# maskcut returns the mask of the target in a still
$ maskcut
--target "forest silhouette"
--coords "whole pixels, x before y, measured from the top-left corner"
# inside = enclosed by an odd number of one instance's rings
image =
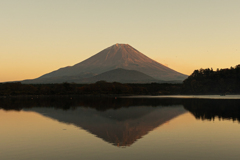
[[[184,79],[183,85],[181,88],[181,93],[190,94],[219,94],[223,95],[228,94],[239,94],[240,92],[240,65],[236,65],[238,66],[224,69],[218,69],[214,72],[213,69],[208,69],[210,68],[205,69],[195,70],[185,81]]]

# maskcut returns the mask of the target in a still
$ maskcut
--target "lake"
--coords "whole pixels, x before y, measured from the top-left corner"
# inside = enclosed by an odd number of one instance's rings
[[[3,160],[63,160],[67,159],[96,160],[157,160],[161,159],[168,160],[215,160],[224,159],[237,160],[240,156],[239,148],[240,140],[240,96],[145,96],[123,97],[89,97],[65,96],[59,97],[55,96],[43,97],[39,96],[15,97],[0,97],[0,159]]]

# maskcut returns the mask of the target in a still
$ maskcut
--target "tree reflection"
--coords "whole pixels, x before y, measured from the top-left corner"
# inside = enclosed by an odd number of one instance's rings
[[[203,99],[191,99],[193,100],[188,100],[183,103],[185,109],[191,112],[196,118],[196,119],[207,120],[213,120],[214,122],[215,118],[217,118],[225,120],[231,120],[240,122],[240,100],[231,100],[223,99],[219,100],[213,99],[215,100]]]
[[[110,109],[114,109],[127,108],[137,106],[152,106],[150,107],[162,106],[183,105],[185,109],[191,112],[197,119],[208,120],[214,120],[214,118],[237,120],[240,121],[240,100],[218,99],[189,99],[157,98],[122,98],[98,96],[99,97],[87,96],[27,96],[25,97],[18,97],[4,98],[0,98],[0,108],[7,110],[17,110],[19,111],[25,108],[42,107],[48,107],[61,109],[66,110],[73,110],[79,107],[92,108],[96,109],[98,111],[106,111]]]

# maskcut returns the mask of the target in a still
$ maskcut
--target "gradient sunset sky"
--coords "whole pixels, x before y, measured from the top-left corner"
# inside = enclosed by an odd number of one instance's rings
[[[240,0],[234,0],[9,0],[0,0],[0,82],[28,79],[36,78],[44,74],[65,66],[70,66],[80,62],[106,48],[116,43],[125,43],[132,46],[147,56],[179,72],[190,75],[195,69],[206,68],[227,68],[240,64]]]

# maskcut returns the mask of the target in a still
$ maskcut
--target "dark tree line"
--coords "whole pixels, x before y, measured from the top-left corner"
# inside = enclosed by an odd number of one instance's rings
[[[149,84],[123,84],[115,82],[109,83],[104,81],[100,81],[93,84],[78,84],[72,83],[50,84],[21,84],[20,82],[12,83],[4,83],[0,84],[0,96],[29,95],[103,95],[148,95],[171,94],[179,94],[181,86],[180,84],[159,84],[155,83]]]
[[[184,80],[182,88],[182,93],[193,94],[239,94],[240,92],[240,65],[235,66],[237,67],[232,67],[228,69],[218,69],[214,72],[213,69],[204,69],[196,70],[185,80]]]

